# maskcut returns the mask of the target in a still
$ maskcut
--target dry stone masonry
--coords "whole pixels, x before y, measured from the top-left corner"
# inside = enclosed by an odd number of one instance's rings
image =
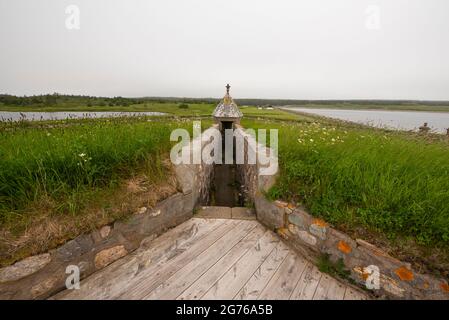
[[[376,296],[395,299],[449,299],[449,288],[446,280],[415,272],[408,263],[402,262],[394,258],[375,246],[361,239],[353,239],[347,235],[333,228],[322,219],[315,218],[307,213],[304,209],[282,201],[276,201],[272,203],[265,203],[262,209],[267,214],[279,216],[264,220],[268,226],[277,230],[278,234],[299,251],[313,259],[322,254],[328,254],[331,261],[336,262],[341,259],[345,266],[350,272],[350,277],[362,287],[366,287],[367,280],[373,273],[373,266],[379,270],[379,288],[371,290]],[[283,219],[282,227],[278,226]],[[260,215],[259,208],[257,215]]]

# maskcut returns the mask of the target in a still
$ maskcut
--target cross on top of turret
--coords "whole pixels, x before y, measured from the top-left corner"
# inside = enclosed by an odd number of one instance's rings
[[[226,86],[226,91],[229,96],[230,87],[231,87],[228,83]]]

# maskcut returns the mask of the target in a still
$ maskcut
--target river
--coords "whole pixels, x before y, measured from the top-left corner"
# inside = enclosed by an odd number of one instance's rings
[[[18,112],[0,111],[0,121],[8,121],[31,120],[35,121],[42,120],[57,120],[72,119],[95,118],[115,117],[134,116],[160,116],[165,115],[165,113],[157,112],[102,112],[104,111],[94,112],[70,111],[54,112]]]
[[[312,108],[290,107],[284,107],[283,109],[322,116],[349,121],[372,126],[398,130],[417,130],[426,121],[434,133],[446,133],[446,129],[449,128],[449,113],[439,112],[404,111],[369,110],[353,110],[331,109]]]

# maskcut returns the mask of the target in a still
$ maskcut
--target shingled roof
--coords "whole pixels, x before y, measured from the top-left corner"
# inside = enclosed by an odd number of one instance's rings
[[[234,119],[238,119],[242,117],[243,115],[236,104],[233,100],[231,96],[229,94],[229,88],[230,88],[229,84],[225,87],[227,88],[227,92],[226,94],[221,101],[217,106],[212,114],[214,118],[219,118],[221,119],[226,118],[231,120]]]

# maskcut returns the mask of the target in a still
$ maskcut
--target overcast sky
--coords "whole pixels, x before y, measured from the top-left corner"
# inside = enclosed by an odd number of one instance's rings
[[[158,96],[219,97],[223,95],[226,82],[231,84],[231,94],[238,98],[357,99],[412,99],[449,100],[449,0],[256,0],[221,0],[0,0],[0,93],[26,95],[57,92],[62,93],[110,96]],[[65,11],[70,4],[79,7],[79,29],[77,29],[76,10]]]

